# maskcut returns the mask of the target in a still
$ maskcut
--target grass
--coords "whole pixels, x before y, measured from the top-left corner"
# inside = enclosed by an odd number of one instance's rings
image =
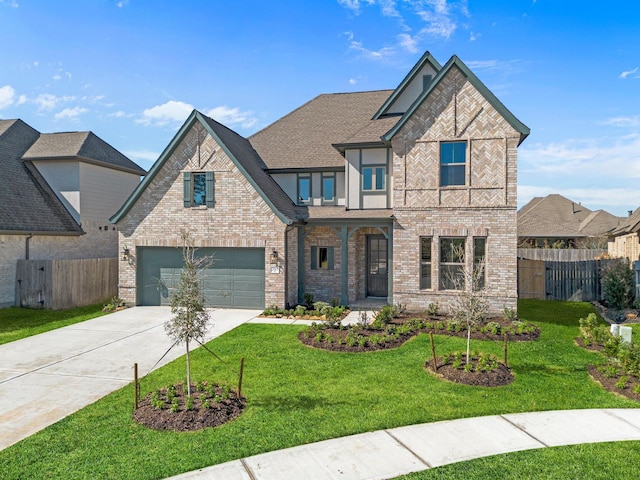
[[[310,349],[296,339],[300,326],[246,324],[212,341],[208,346],[236,370],[242,355],[246,358],[243,391],[248,400],[246,412],[225,426],[191,433],[155,432],[132,422],[133,390],[131,384],[0,453],[0,470],[5,478],[162,478],[203,467],[264,452],[346,435],[411,424],[484,415],[558,409],[639,407],[637,402],[617,397],[590,380],[584,366],[599,360],[598,354],[581,349],[573,343],[578,331],[578,319],[592,311],[590,304],[534,301],[521,301],[519,313],[521,319],[538,323],[542,331],[540,340],[532,343],[510,343],[509,362],[516,378],[512,384],[494,389],[459,385],[439,380],[426,372],[423,365],[429,354],[429,337],[421,334],[396,350],[361,354],[339,353]],[[201,348],[192,353],[192,368],[195,378],[237,384],[236,373]],[[184,375],[184,360],[180,359],[144,378],[142,385],[142,394],[181,380]],[[436,336],[437,355],[464,349],[465,339]],[[472,341],[472,348],[502,356],[502,342]]]
[[[63,310],[28,309],[28,308],[13,307],[0,309],[0,345],[41,333],[77,323],[104,315],[102,312],[102,304],[94,305]]]
[[[605,480],[618,479],[637,479],[640,460],[640,441],[622,442],[587,444],[549,448],[511,453],[452,464],[400,477],[395,480],[456,480],[533,479],[542,480],[575,479]]]

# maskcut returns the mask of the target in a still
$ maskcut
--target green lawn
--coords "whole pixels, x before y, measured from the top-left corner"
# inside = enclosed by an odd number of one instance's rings
[[[103,315],[102,311],[102,304],[55,311],[42,309],[33,309],[14,307],[0,309],[0,345],[34,335],[80,322]]]
[[[440,380],[428,374],[422,366],[430,353],[429,336],[421,334],[396,350],[362,354],[327,352],[304,347],[296,338],[301,326],[246,324],[211,342],[209,347],[236,368],[242,356],[246,358],[243,391],[247,398],[247,409],[238,419],[222,427],[191,433],[155,432],[131,421],[134,388],[128,386],[0,453],[0,470],[4,478],[162,478],[202,467],[264,452],[346,435],[411,424],[475,416],[541,410],[606,407],[638,407],[638,403],[617,397],[590,380],[584,366],[599,359],[598,354],[580,349],[573,343],[578,331],[578,319],[593,310],[590,304],[534,301],[521,301],[519,318],[537,323],[542,329],[540,341],[530,343],[511,343],[509,350],[510,365],[516,377],[512,384],[494,389],[459,385]],[[194,378],[236,383],[235,373],[200,348],[192,356]],[[145,393],[183,378],[184,359],[179,359],[144,379],[141,390]],[[437,354],[464,349],[465,339],[436,336]],[[502,356],[502,342],[472,341],[472,349],[480,349]]]

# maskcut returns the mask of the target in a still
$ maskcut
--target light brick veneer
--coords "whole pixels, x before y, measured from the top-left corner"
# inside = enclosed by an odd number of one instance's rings
[[[519,134],[484,98],[457,68],[452,68],[427,101],[423,103],[392,140],[394,181],[393,203],[395,217],[393,254],[393,302],[406,304],[409,308],[423,308],[433,301],[446,309],[456,292],[438,290],[439,266],[439,239],[443,236],[465,237],[469,249],[474,236],[487,237],[486,267],[488,298],[492,313],[500,313],[504,307],[517,308],[517,149]],[[458,187],[440,187],[439,174],[439,144],[443,141],[467,141],[466,185]],[[420,291],[420,236],[433,237],[433,289]],[[472,256],[468,249],[467,262],[471,266]]]
[[[150,246],[181,246],[180,232],[183,228],[190,233],[197,247],[256,247],[265,249],[265,304],[285,305],[285,264],[284,260],[285,244],[285,226],[214,139],[206,133],[201,125],[196,123],[175,148],[153,180],[122,220],[118,223],[120,251],[125,247],[134,253],[135,247]],[[183,171],[201,172],[214,170],[214,208],[184,208],[183,203]],[[119,287],[120,296],[127,302],[136,303],[136,262],[134,254],[129,261],[120,260]],[[270,255],[273,250],[279,251],[281,268],[279,273],[271,273]]]

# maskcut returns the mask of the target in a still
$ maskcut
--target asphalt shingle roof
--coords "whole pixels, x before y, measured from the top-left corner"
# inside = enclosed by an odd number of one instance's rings
[[[593,211],[558,194],[551,194],[545,197],[535,197],[518,211],[518,236],[526,238],[555,237],[571,237],[576,238],[603,235],[618,227],[621,219],[603,210]]]
[[[269,169],[294,169],[332,167],[344,168],[344,157],[332,146],[356,139],[359,142],[381,142],[380,136],[386,132],[399,118],[372,120],[373,116],[393,90],[381,90],[365,92],[329,94],[320,95],[262,130],[249,137],[249,141]]]
[[[26,160],[53,160],[63,158],[78,158],[91,163],[98,163],[107,165],[112,168],[123,170],[142,175],[146,172],[120,152],[94,134],[90,132],[68,132],[41,134],[37,140],[28,150],[23,157]]]
[[[33,233],[46,232],[53,234],[71,234],[79,235],[84,233],[31,162],[24,162],[21,157],[39,137],[39,132],[20,120],[0,120],[0,231]]]

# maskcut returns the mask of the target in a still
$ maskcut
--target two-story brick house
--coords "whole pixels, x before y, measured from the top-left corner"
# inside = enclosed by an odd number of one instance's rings
[[[434,301],[445,307],[459,293],[450,279],[462,269],[484,261],[484,279],[493,312],[517,305],[516,224],[517,147],[530,132],[455,55],[443,67],[427,52],[394,90],[321,95],[247,139],[194,110],[144,180],[112,220],[118,226],[121,251],[129,252],[120,263],[120,295],[128,301],[143,305],[167,303],[180,267],[180,229],[189,230],[201,254],[213,255],[216,263],[204,273],[203,285],[209,305],[260,308],[266,305],[297,304],[307,292],[317,300],[337,299],[344,304],[354,304],[371,297],[422,309]]]

